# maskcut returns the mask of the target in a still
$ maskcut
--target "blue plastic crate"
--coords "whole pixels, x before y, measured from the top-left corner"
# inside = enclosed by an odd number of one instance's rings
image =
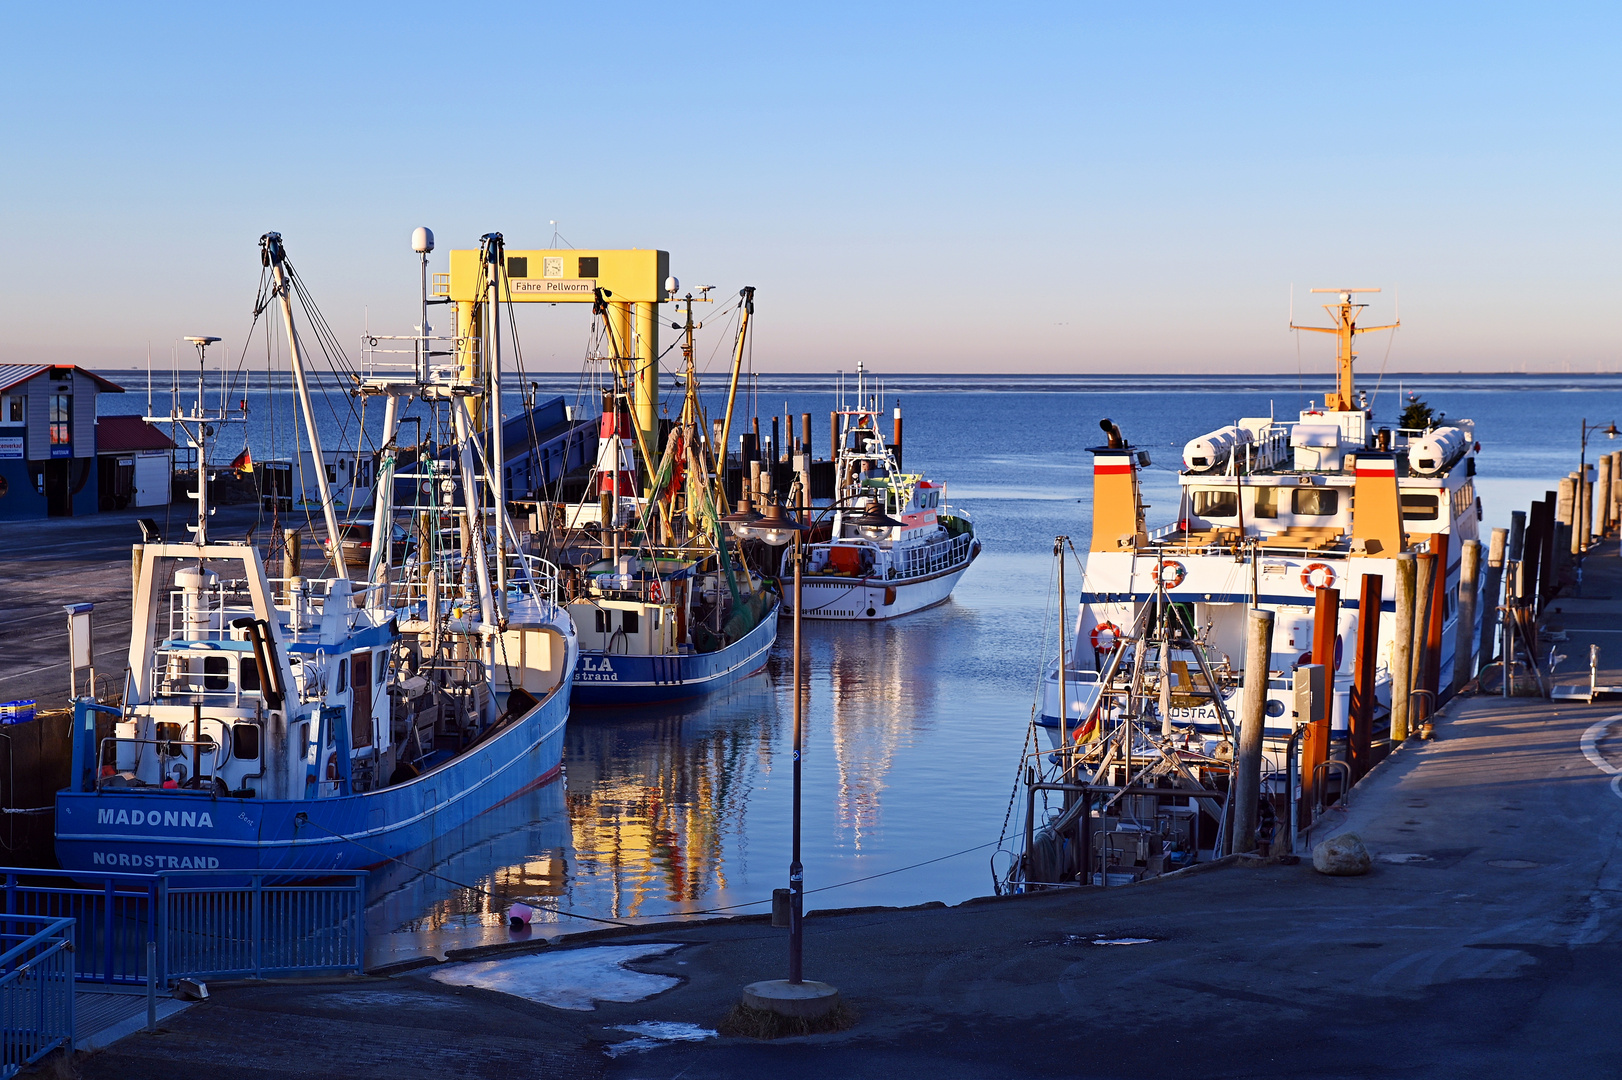
[[[9,725],[33,721],[36,716],[37,699],[28,699],[8,702],[0,702],[0,725]]]

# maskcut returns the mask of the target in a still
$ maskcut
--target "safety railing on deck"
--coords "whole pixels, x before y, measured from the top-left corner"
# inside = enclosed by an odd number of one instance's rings
[[[6,949],[0,956],[0,1045],[0,1080],[14,1075],[24,1066],[33,1064],[57,1048],[73,1049],[75,1009],[73,958],[76,954],[74,919],[65,917],[11,916],[0,923],[0,941]]]
[[[171,871],[155,874],[104,874],[9,868],[4,872],[4,918],[69,919],[78,923],[71,970],[75,980],[112,987],[140,987],[154,977],[160,987],[177,978],[272,977],[303,973],[362,971],[364,953],[365,871],[250,873],[225,874],[219,871]],[[146,944],[156,942],[157,971],[148,971]]]
[[[911,549],[891,549],[897,578],[910,578],[949,570],[966,560],[973,538],[969,533],[945,541],[937,542],[924,547]]]

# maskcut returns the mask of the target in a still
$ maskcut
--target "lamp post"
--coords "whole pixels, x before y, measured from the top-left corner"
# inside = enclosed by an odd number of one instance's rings
[[[803,539],[809,528],[796,520],[773,498],[762,513],[749,520],[743,513],[728,516],[734,532],[740,539],[754,538],[776,548],[794,542],[790,557],[794,567],[792,671],[793,692],[792,779],[792,803],[788,979],[757,982],[744,988],[745,1005],[787,1016],[813,1018],[831,1011],[838,1003],[838,990],[826,983],[803,980],[803,867],[801,856],[803,701],[801,632]]]

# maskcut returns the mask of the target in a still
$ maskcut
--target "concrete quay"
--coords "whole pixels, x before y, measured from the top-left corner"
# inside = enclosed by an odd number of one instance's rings
[[[82,1076],[136,1079],[224,1069],[238,1076],[381,1077],[421,1076],[782,1077],[1322,1077],[1622,1074],[1622,1043],[1613,1024],[1622,1011],[1622,783],[1622,706],[1476,696],[1457,698],[1439,718],[1437,739],[1403,746],[1354,789],[1342,819],[1323,832],[1358,831],[1376,858],[1367,877],[1324,878],[1307,865],[1237,861],[1138,885],[908,909],[861,910],[812,916],[806,924],[806,976],[833,982],[860,1017],[847,1032],[764,1042],[724,1037],[609,1056],[608,1047],[631,1038],[619,1025],[672,1020],[714,1029],[749,982],[782,975],[787,934],[756,919],[573,935],[546,951],[648,942],[680,947],[627,965],[680,980],[672,989],[637,1003],[600,1002],[591,1013],[556,1009],[516,996],[433,981],[438,966],[326,984],[216,987],[212,999],[169,1020],[164,1035],[133,1035],[77,1064]],[[482,951],[488,956],[538,951],[528,943]],[[1622,582],[1622,560],[1607,556],[1605,570]]]

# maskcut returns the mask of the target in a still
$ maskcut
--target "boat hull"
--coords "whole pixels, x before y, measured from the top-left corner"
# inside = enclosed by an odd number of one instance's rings
[[[776,639],[780,604],[774,604],[766,616],[750,633],[715,652],[651,656],[582,650],[576,666],[572,695],[574,705],[585,707],[610,707],[680,700],[717,691],[762,669]]]
[[[527,713],[465,753],[405,783],[356,795],[314,799],[233,798],[169,791],[59,792],[56,800],[57,856],[64,869],[92,872],[351,870],[381,865],[425,845],[524,792],[559,776],[569,698],[568,687],[561,687]]]
[[[803,618],[836,621],[875,621],[901,616],[937,605],[947,600],[958,582],[977,556],[981,548],[977,542],[971,546],[968,557],[960,564],[945,571],[919,578],[890,580],[879,578],[842,577],[824,575],[802,576]]]

